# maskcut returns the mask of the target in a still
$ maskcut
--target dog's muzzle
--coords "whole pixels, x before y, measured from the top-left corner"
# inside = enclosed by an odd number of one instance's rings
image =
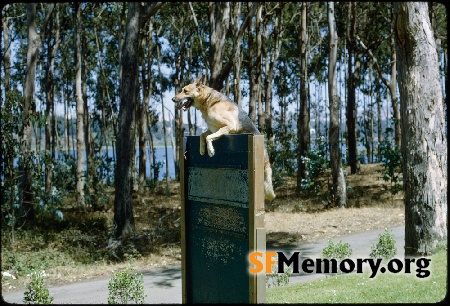
[[[173,96],[172,101],[176,103],[175,108],[178,110],[183,109],[183,111],[186,111],[191,105],[193,101],[193,99],[191,98],[185,98],[180,100]],[[185,101],[184,103],[182,102]]]

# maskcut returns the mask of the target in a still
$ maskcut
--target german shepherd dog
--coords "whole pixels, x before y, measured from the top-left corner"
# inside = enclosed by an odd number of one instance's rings
[[[261,135],[257,128],[244,110],[226,96],[210,87],[205,85],[206,77],[204,74],[202,77],[197,79],[192,83],[182,88],[181,92],[171,99],[176,103],[176,108],[186,110],[192,106],[199,110],[208,127],[207,131],[201,134],[200,139],[200,154],[205,155],[205,144],[210,157],[214,156],[215,152],[212,142],[223,135],[232,134],[248,134]],[[272,171],[266,147],[264,150],[264,183],[265,199],[271,201],[275,198],[272,182]]]

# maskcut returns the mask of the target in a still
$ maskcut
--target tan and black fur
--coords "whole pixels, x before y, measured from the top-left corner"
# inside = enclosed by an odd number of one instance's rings
[[[223,135],[232,134],[250,134],[261,135],[257,128],[244,110],[226,96],[218,91],[205,85],[206,77],[203,76],[192,83],[182,88],[181,92],[171,99],[176,103],[176,108],[186,110],[191,106],[197,108],[201,113],[208,127],[207,131],[201,134],[200,139],[200,154],[205,155],[205,145],[209,156],[213,156],[215,153],[212,142]],[[275,198],[272,182],[272,171],[266,148],[264,151],[264,182],[265,198],[270,201]]]

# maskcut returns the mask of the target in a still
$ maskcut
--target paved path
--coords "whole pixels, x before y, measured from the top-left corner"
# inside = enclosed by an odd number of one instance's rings
[[[175,266],[171,268],[166,268],[159,271],[148,273],[144,273],[144,288],[146,296],[144,304],[181,304],[182,300],[181,285],[181,266]],[[109,277],[97,280],[80,282],[62,286],[49,288],[50,295],[54,297],[54,304],[107,304]],[[385,230],[377,230],[334,238],[331,240],[336,243],[340,241],[349,243],[353,252],[351,258],[368,258],[371,251],[371,245],[378,241],[378,236]],[[301,258],[320,258],[322,250],[326,245],[329,240],[325,240],[314,244],[306,244],[295,246],[267,246],[267,251],[282,251],[286,252],[301,251]],[[392,228],[392,232],[396,239],[397,257],[401,258],[404,254],[404,227]],[[2,293],[2,299],[8,303],[19,304],[23,303],[23,295],[24,291]],[[291,275],[290,283],[306,281],[325,276],[318,274],[304,274],[300,273]]]

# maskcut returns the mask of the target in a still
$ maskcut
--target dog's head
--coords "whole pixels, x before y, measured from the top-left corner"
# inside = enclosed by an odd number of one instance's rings
[[[172,98],[172,101],[176,103],[175,107],[177,108],[175,109],[182,109],[185,111],[191,106],[193,105],[194,101],[194,100],[198,98],[200,94],[199,88],[203,85],[204,85],[206,80],[206,76],[204,74],[202,77],[197,79],[192,83],[182,88],[181,92]]]

